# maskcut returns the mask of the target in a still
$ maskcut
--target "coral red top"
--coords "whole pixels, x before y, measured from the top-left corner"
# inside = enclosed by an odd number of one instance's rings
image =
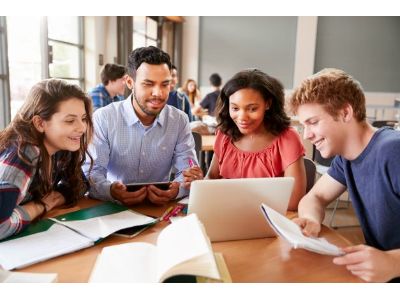
[[[260,151],[254,152],[243,151],[235,147],[229,137],[218,130],[214,147],[214,152],[218,160],[220,175],[224,178],[249,178],[272,177],[282,177],[286,168],[305,154],[305,150],[298,133],[294,128],[290,127],[276,138],[271,145]]]

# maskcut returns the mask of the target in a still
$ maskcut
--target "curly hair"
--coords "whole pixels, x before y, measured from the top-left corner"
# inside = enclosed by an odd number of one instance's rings
[[[250,69],[248,70],[244,70],[234,75],[224,86],[217,101],[217,113],[218,129],[222,132],[230,137],[234,141],[238,140],[243,136],[230,116],[229,109],[229,100],[230,96],[239,90],[244,89],[252,89],[259,92],[262,96],[264,100],[270,102],[270,108],[264,113],[264,125],[266,129],[274,135],[278,135],[288,128],[290,124],[290,119],[286,114],[284,107],[284,96],[283,85],[275,78],[257,69]]]
[[[321,104],[328,113],[335,118],[337,117],[339,112],[346,104],[350,104],[353,108],[354,116],[359,122],[366,120],[366,109],[365,96],[361,84],[351,76],[340,69],[327,68],[305,79],[294,91],[289,102],[291,112],[296,113],[300,105],[312,103]]]
[[[44,120],[50,120],[54,113],[58,111],[60,103],[72,98],[76,98],[82,101],[85,107],[87,128],[81,139],[79,150],[74,152],[66,151],[57,152],[58,164],[55,168],[66,175],[69,181],[71,199],[65,199],[67,204],[74,204],[86,189],[86,185],[82,174],[81,167],[85,160],[85,155],[87,153],[92,165],[92,156],[86,151],[93,135],[92,112],[92,105],[91,101],[79,86],[57,79],[48,79],[35,84],[31,89],[24,103],[12,121],[4,130],[0,132],[0,152],[13,145],[16,145],[19,158],[29,165],[31,165],[30,161],[24,154],[25,147],[29,145],[38,147],[40,151],[39,161],[37,167],[40,170],[48,170],[52,159],[49,155],[44,145],[44,134],[38,131],[33,124],[33,116],[39,116]],[[35,187],[35,195],[39,198],[34,201],[39,201],[52,190],[52,180],[51,175],[46,172],[38,172],[39,180],[39,185]]]
[[[136,49],[131,52],[128,58],[128,62],[127,66],[128,74],[132,79],[136,80],[136,72],[142,63],[148,63],[146,64],[157,65],[166,64],[171,72],[172,66],[171,60],[169,54],[156,47],[152,46],[147,47],[141,47]]]

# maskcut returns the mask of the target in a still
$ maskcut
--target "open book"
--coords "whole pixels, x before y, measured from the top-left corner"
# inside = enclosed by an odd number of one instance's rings
[[[12,272],[4,270],[0,268],[0,283],[50,283],[57,282],[57,274],[55,273],[39,273],[17,272]]]
[[[96,206],[62,215],[49,219],[45,219],[31,225],[25,230],[17,235],[0,242],[0,264],[4,269],[9,270],[16,268],[21,268],[42,261],[68,253],[92,246],[96,242],[121,229],[131,227],[154,223],[158,221],[156,219],[134,212],[120,205],[108,202]]]
[[[317,238],[307,237],[303,235],[299,226],[295,223],[266,205],[262,203],[261,209],[267,221],[275,232],[282,237],[291,244],[293,248],[302,248],[314,252],[321,254],[328,255],[339,256],[344,254],[341,249],[322,238]]]
[[[89,282],[162,282],[176,275],[192,275],[221,280],[221,276],[209,241],[202,225],[195,214],[192,214],[175,221],[162,230],[158,237],[156,245],[139,242],[128,243],[114,246],[105,247],[99,255],[91,274]]]

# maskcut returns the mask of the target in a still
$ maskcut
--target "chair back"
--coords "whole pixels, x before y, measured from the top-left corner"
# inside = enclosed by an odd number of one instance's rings
[[[324,166],[329,167],[334,158],[334,156],[330,158],[326,158],[322,157],[321,153],[317,150],[315,146],[313,146],[313,161],[318,164]]]
[[[200,162],[201,158],[200,155],[201,157],[202,141],[202,137],[200,133],[194,132],[192,130],[192,134],[195,142],[195,150],[198,161]]]
[[[304,162],[306,174],[307,182],[306,189],[306,193],[308,193],[311,189],[313,186],[315,182],[316,171],[316,167],[313,161],[307,158],[304,158]]]
[[[372,126],[375,127],[380,128],[386,126],[394,128],[397,123],[397,121],[395,120],[377,120],[372,122]]]

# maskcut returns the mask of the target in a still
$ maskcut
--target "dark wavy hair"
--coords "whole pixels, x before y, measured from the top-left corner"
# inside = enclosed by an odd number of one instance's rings
[[[148,63],[146,64],[157,65],[166,64],[171,72],[172,66],[171,60],[169,54],[156,47],[152,46],[147,47],[141,47],[134,50],[130,53],[128,58],[128,62],[127,66],[128,74],[132,79],[136,80],[136,72],[142,63]]]
[[[229,111],[229,97],[240,89],[252,89],[259,92],[265,101],[270,102],[270,108],[264,113],[264,125],[266,129],[274,135],[278,135],[289,127],[290,123],[290,119],[287,115],[284,109],[284,96],[283,85],[275,78],[257,69],[248,69],[235,74],[224,86],[217,101],[217,113],[218,129],[222,132],[230,137],[234,141],[238,140],[243,136],[230,116]]]
[[[12,121],[4,130],[0,132],[0,152],[13,145],[17,146],[18,157],[30,166],[32,164],[24,154],[25,147],[29,145],[39,147],[40,153],[37,168],[40,170],[48,170],[50,165],[51,159],[44,145],[44,136],[42,132],[37,131],[33,123],[33,116],[39,116],[44,120],[50,120],[53,114],[57,112],[61,102],[74,98],[80,99],[84,103],[86,115],[87,129],[81,139],[80,148],[76,152],[66,151],[61,151],[57,152],[58,163],[56,167],[59,172],[62,172],[69,181],[71,199],[65,199],[67,204],[75,204],[78,199],[84,194],[81,192],[86,190],[86,185],[82,173],[81,167],[85,160],[85,154],[87,154],[92,166],[93,162],[91,157],[87,150],[93,134],[92,111],[92,105],[91,101],[80,87],[62,80],[56,79],[48,79],[35,84],[31,89],[24,103]],[[53,187],[51,175],[46,171],[38,172],[39,179],[37,187],[34,187],[35,191],[35,201],[40,202],[43,197],[52,191]]]

